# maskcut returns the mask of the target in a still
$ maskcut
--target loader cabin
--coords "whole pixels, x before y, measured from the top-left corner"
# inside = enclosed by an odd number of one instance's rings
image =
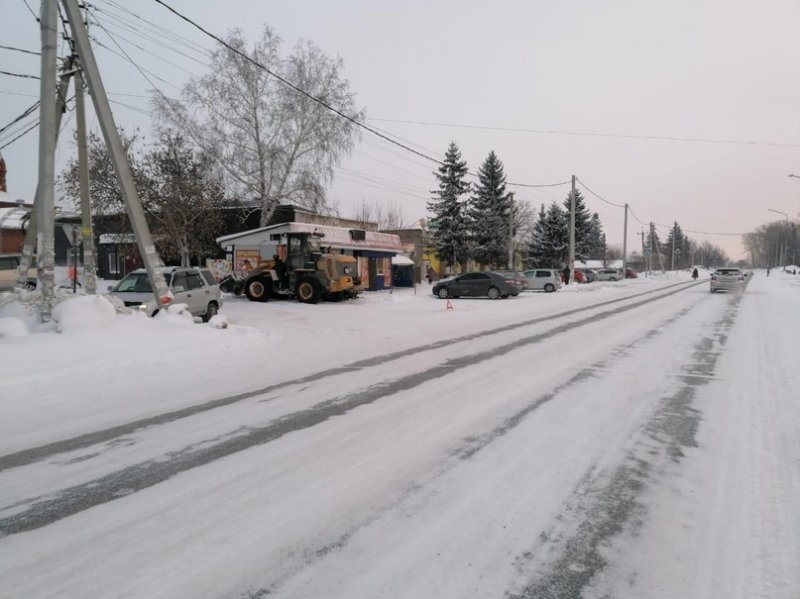
[[[276,254],[289,265],[296,269],[305,257],[315,252],[347,255],[357,258],[358,276],[368,290],[379,290],[392,287],[392,274],[391,259],[403,250],[399,235],[309,223],[289,222],[242,232],[217,238],[216,242],[226,253],[231,261],[234,272],[240,274],[262,262],[272,260]]]

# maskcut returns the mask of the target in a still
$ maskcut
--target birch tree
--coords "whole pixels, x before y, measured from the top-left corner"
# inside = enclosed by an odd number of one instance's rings
[[[349,83],[343,76],[343,61],[328,57],[310,41],[298,43],[288,57],[281,56],[281,39],[266,25],[259,40],[249,45],[240,30],[232,31],[225,40],[233,49],[222,46],[212,54],[210,71],[204,76],[190,80],[179,99],[154,99],[158,116],[164,121],[187,134],[218,162],[224,172],[229,189],[243,201],[256,199],[261,209],[261,225],[266,226],[278,204],[288,202],[319,212],[326,206],[325,187],[333,179],[333,167],[351,151],[358,136],[357,125],[282,82],[269,72],[275,73],[324,103],[355,120],[362,120],[365,112],[357,109]]]

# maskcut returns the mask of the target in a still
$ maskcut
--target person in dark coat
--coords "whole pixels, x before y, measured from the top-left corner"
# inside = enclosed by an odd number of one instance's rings
[[[692,278],[695,280],[697,280],[699,276],[699,274],[697,268],[694,268],[692,274]]]
[[[570,280],[570,271],[569,265],[565,266],[562,272],[562,273],[564,280],[564,285],[569,284]]]

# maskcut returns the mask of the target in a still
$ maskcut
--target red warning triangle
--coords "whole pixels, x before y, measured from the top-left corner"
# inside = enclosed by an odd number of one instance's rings
[[[451,300],[447,300],[446,306],[446,310],[454,310],[454,308],[450,301]]]

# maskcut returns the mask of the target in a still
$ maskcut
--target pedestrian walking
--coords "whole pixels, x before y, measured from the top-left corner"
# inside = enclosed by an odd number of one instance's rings
[[[569,284],[570,280],[570,270],[569,265],[565,266],[562,272],[563,277],[564,279],[564,283],[565,285]]]
[[[693,280],[697,280],[699,276],[699,272],[698,272],[697,268],[694,268],[692,275]]]

